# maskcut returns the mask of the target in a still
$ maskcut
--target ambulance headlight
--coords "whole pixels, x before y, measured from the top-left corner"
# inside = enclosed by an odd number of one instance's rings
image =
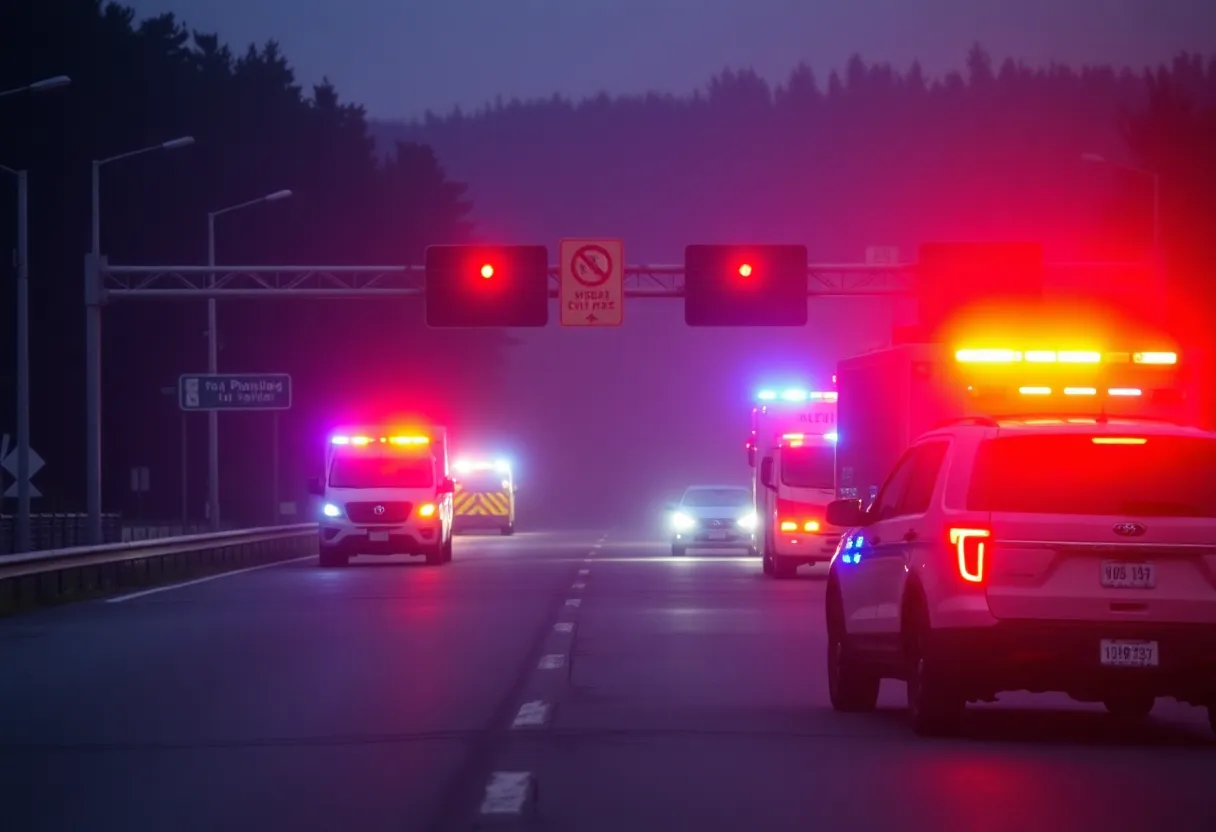
[[[737,522],[742,529],[750,531],[756,527],[757,519],[755,512],[751,512],[739,518]]]
[[[694,525],[694,520],[690,517],[677,511],[672,518],[672,523],[675,530],[681,532],[691,529]]]
[[[325,503],[322,509],[324,516],[331,518],[337,518],[342,516],[342,512],[339,507],[331,503]]]

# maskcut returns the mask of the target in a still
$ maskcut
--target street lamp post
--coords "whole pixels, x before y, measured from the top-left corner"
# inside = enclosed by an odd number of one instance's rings
[[[216,531],[220,529],[218,423],[218,411],[212,409],[208,414],[208,502],[210,527]],[[263,203],[278,201],[292,196],[292,190],[280,190],[208,213],[208,266],[213,270],[209,274],[208,285],[213,288],[216,282],[215,219],[221,216]],[[218,350],[217,305],[215,298],[211,297],[207,300],[208,334],[208,375],[218,374]]]
[[[189,518],[189,487],[188,464],[188,430],[187,411],[180,408],[179,393],[179,388],[175,386],[166,386],[161,388],[161,394],[171,398],[178,405],[179,415],[180,437],[179,441],[180,511],[183,534],[188,534]]]
[[[59,75],[41,80],[19,87],[3,91],[0,91],[0,97],[4,97],[26,93],[37,93],[54,89],[69,85],[71,82],[71,77],[64,75]]]
[[[17,446],[17,488],[18,496],[16,552],[32,551],[31,504],[32,491],[30,467],[31,447],[30,405],[29,308],[29,238],[28,215],[28,172],[0,165],[0,170],[17,177],[17,249],[16,254],[17,276],[16,296],[17,310],[16,335],[17,339],[16,352],[17,411],[16,422]],[[62,75],[34,82],[23,87],[0,92],[0,97],[26,93],[37,93],[62,87],[71,83],[70,76]]]
[[[185,136],[92,162],[91,219],[91,267],[86,270],[86,346],[86,480],[89,541],[93,545],[103,544],[102,517],[101,430],[101,295],[99,287],[90,284],[100,280],[101,249],[100,240],[100,170],[104,165],[158,151],[182,148],[194,144],[194,137]]]

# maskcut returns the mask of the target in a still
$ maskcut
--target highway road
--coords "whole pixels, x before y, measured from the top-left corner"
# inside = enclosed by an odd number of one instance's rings
[[[902,684],[886,683],[879,714],[841,715],[829,709],[824,678],[823,580],[813,572],[788,583],[762,579],[758,562],[724,553],[673,559],[664,543],[616,530],[459,538],[450,567],[380,562],[323,572],[312,558],[127,597],[51,609],[0,620],[0,828],[15,831],[101,829],[156,832],[199,830],[394,830],[535,829],[586,832],[633,830],[899,830],[903,832],[1216,830],[1216,751],[1201,710],[1161,701],[1145,728],[1119,730],[1101,709],[1058,697],[1015,695],[970,710],[965,737],[946,741],[918,740],[904,724]]]

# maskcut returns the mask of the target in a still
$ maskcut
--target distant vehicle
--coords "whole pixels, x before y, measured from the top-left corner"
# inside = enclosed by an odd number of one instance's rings
[[[456,533],[486,529],[497,530],[503,535],[513,535],[515,530],[515,496],[517,488],[514,482],[510,463],[505,460],[490,461],[480,460],[459,460],[452,466],[455,475],[454,512],[454,529]]]
[[[835,551],[842,530],[829,525],[825,516],[827,504],[836,498],[837,391],[811,391],[795,388],[759,391],[752,415],[752,431],[748,446],[749,465],[754,469],[752,487],[757,516],[756,540],[765,574],[778,578],[793,578],[799,566],[828,562]]]
[[[941,345],[906,345],[842,362],[839,369],[841,486],[857,489],[828,506],[828,522],[848,527],[831,564],[826,592],[827,666],[831,702],[838,711],[873,710],[882,677],[906,680],[912,727],[920,734],[947,734],[955,729],[968,701],[991,701],[1003,690],[1058,691],[1080,701],[1102,702],[1111,713],[1126,720],[1146,717],[1159,696],[1206,707],[1216,732],[1216,491],[1216,434],[1167,421],[1186,403],[1170,393],[1177,355],[1163,352],[959,350],[952,355]]]
[[[321,566],[346,566],[351,555],[424,555],[428,564],[437,565],[452,561],[453,482],[447,475],[446,432],[440,427],[421,432],[406,432],[382,427],[339,431],[328,439],[324,476],[310,481],[310,492],[324,499],[319,527],[319,553]]]
[[[750,489],[745,486],[717,485],[695,485],[686,489],[679,503],[670,506],[672,530],[672,556],[683,556],[689,548],[743,548],[753,556],[757,554],[754,535],[756,520]]]

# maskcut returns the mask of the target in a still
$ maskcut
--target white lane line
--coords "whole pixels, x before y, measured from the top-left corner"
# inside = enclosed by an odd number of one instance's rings
[[[550,654],[542,657],[538,665],[538,670],[548,670],[559,669],[564,666],[565,658],[564,654]]]
[[[578,570],[578,574],[581,575],[588,575],[590,571],[590,570],[586,568]]]
[[[571,599],[567,599],[565,602],[565,606],[572,607],[579,607],[581,603],[581,599],[575,598]]]
[[[587,558],[593,557],[596,553],[594,549],[587,553]]]
[[[284,564],[316,559],[316,554],[297,558],[284,560],[226,572],[180,583],[150,589],[106,599],[106,603],[118,603],[135,599],[153,594],[187,587],[211,581],[259,570],[280,566]]]
[[[512,728],[518,728],[542,726],[547,722],[551,708],[549,703],[542,701],[533,701],[522,704],[512,723]]]
[[[494,772],[487,784],[480,810],[481,814],[503,815],[501,814],[516,815],[522,813],[528,797],[532,779],[531,772]]]
[[[564,633],[572,633],[575,625],[571,622],[559,622],[554,625],[554,631]]]
[[[581,582],[576,582],[572,584],[572,589],[576,590],[580,590],[586,588],[586,583],[579,581]]]

